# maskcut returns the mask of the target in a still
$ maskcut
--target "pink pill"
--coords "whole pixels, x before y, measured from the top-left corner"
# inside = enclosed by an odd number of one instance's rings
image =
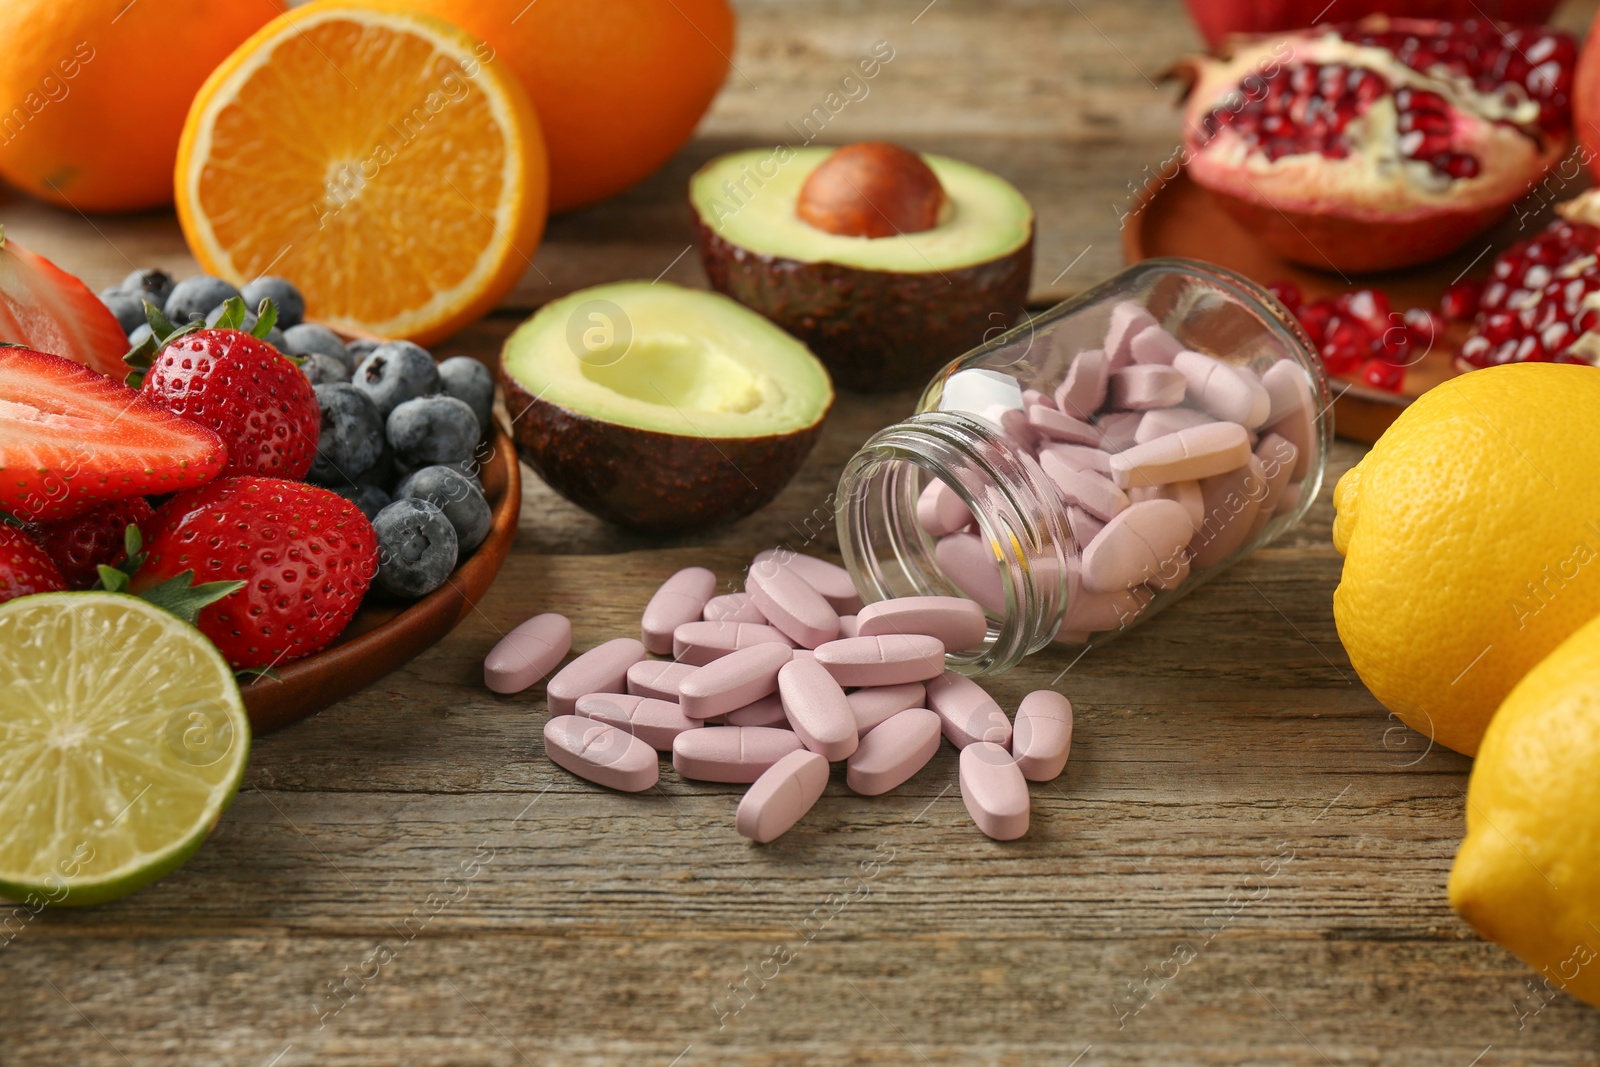
[[[971,512],[955,491],[945,482],[936,479],[929,482],[919,496],[917,507],[918,522],[929,535],[936,538],[961,530],[972,521]]]
[[[714,573],[704,567],[690,567],[678,571],[666,580],[651,598],[644,611],[641,622],[642,639],[647,651],[657,654],[671,653],[673,634],[677,626],[701,619],[703,609],[715,592],[717,579]]]
[[[859,686],[883,686],[935,678],[944,670],[944,646],[937,638],[924,635],[885,635],[872,637],[859,637],[831,642],[816,648],[816,659],[840,685]]]
[[[1009,439],[1016,447],[1026,451],[1031,451],[1035,448],[1042,436],[1029,420],[1025,410],[1000,407],[996,406],[985,413],[986,420],[998,426],[1003,436]]]
[[[925,634],[939,638],[948,653],[972,648],[982,643],[987,635],[987,621],[982,607],[974,601],[958,597],[930,596],[914,596],[875,602],[864,607],[858,617],[858,636],[873,636],[898,633]]]
[[[1247,366],[1236,366],[1233,370],[1243,378],[1252,393],[1252,405],[1250,415],[1243,425],[1252,430],[1258,429],[1265,423],[1270,415],[1271,403],[1270,395],[1259,375]]]
[[[1061,629],[1078,633],[1093,633],[1120,630],[1135,621],[1153,598],[1153,594],[1141,587],[1109,593],[1094,593],[1083,588],[1077,561],[1073,561],[1068,573],[1069,599]]]
[[[736,592],[714,597],[706,603],[701,616],[703,621],[766,624],[767,619],[754,604],[746,593]]]
[[[752,562],[752,569],[769,570],[774,564],[795,574],[819,593],[837,613],[844,614],[855,612],[862,606],[862,601],[847,570],[839,565],[815,557],[798,554],[786,549],[769,549],[758,554]]]
[[[779,694],[772,693],[735,710],[722,717],[728,726],[790,728]]]
[[[739,834],[758,843],[768,843],[789,830],[812,808],[825,790],[829,777],[828,761],[815,753],[802,750],[785,755],[760,775],[741,800],[736,814],[736,829]]]
[[[1050,453],[1040,459],[1040,465],[1045,474],[1057,487],[1065,504],[1078,506],[1101,520],[1108,520],[1128,506],[1129,501],[1125,493],[1109,479],[1092,471],[1073,470],[1061,463]]]
[[[1089,349],[1075,355],[1054,395],[1057,408],[1066,414],[1086,420],[1099,409],[1105,400],[1111,361],[1105,350]]]
[[[1014,761],[1025,779],[1042,782],[1050,781],[1060,775],[1069,759],[1073,721],[1072,705],[1066,697],[1052,690],[1037,690],[1024,697],[1016,712],[1011,751]]]
[[[962,797],[969,814],[983,833],[996,840],[1012,840],[1023,836],[1028,831],[1030,803],[1026,780],[1009,753],[1002,746],[989,742],[977,742],[962,750],[959,763],[959,781]]]
[[[1255,457],[1260,462],[1266,483],[1266,490],[1262,497],[1248,541],[1258,535],[1275,514],[1281,513],[1281,505],[1292,476],[1298,452],[1293,445],[1278,434],[1269,433],[1262,437],[1255,451]]]
[[[925,707],[926,689],[921,682],[909,682],[896,685],[858,688],[846,695],[856,720],[858,734],[863,737],[889,718],[908,709]]]
[[[1056,407],[1055,403],[1052,397],[1036,389],[1028,388],[1023,390],[1022,394],[1024,410],[1028,407],[1035,405],[1043,405],[1049,407]]]
[[[751,567],[746,579],[746,592],[771,625],[801,647],[812,648],[838,637],[838,615],[823,596],[790,567],[780,567],[758,563]]]
[[[981,686],[970,678],[951,671],[946,671],[927,684],[927,705],[940,719],[943,736],[958,748],[964,748],[978,741],[988,741],[1003,745],[1009,744],[1012,734],[1012,726],[1001,708]]]
[[[926,709],[912,708],[896,713],[865,737],[847,762],[846,781],[850,789],[861,795],[876,796],[895,788],[910,779],[932,759],[940,744],[940,722],[938,716]]]
[[[730,712],[777,690],[779,669],[791,661],[793,649],[785,643],[764,643],[736,650],[708,664],[699,667],[679,683],[679,703],[686,715],[696,719],[704,719]]]
[[[1192,568],[1191,555],[1186,549],[1177,554],[1162,560],[1158,568],[1146,578],[1146,583],[1152,590],[1169,590],[1177,588],[1189,577]]]
[[[1134,446],[1138,426],[1142,418],[1141,412],[1111,412],[1097,417],[1096,424],[1101,434],[1101,448],[1108,453],[1120,453]]]
[[[857,747],[858,731],[854,714],[842,688],[822,664],[814,662],[790,662],[779,671],[778,690],[790,726],[806,747],[831,761],[846,759]]]
[[[1167,482],[1207,478],[1240,468],[1249,460],[1251,449],[1249,433],[1239,424],[1228,422],[1214,422],[1178,431],[1135,446],[1111,458],[1112,478],[1120,487],[1163,484]]]
[[[1124,366],[1132,360],[1131,342],[1135,336],[1147,329],[1158,326],[1158,322],[1150,312],[1136,303],[1123,301],[1113,307],[1110,314],[1104,348],[1117,366]]]
[[[1110,403],[1117,408],[1133,411],[1168,408],[1183,402],[1186,385],[1184,378],[1171,367],[1159,364],[1136,364],[1114,372],[1110,382]],[[1135,439],[1139,436],[1136,428]]]
[[[1079,445],[1096,446],[1100,440],[1100,432],[1091,424],[1054,408],[1036,405],[1027,411],[1027,421],[1038,437],[1054,441]]]
[[[1316,402],[1306,372],[1294,361],[1286,359],[1273,364],[1261,377],[1271,401],[1265,432],[1276,433],[1293,444],[1299,452],[1292,477],[1297,482],[1303,479],[1309,468],[1315,429]]]
[[[682,680],[698,668],[691,664],[660,660],[642,660],[629,667],[626,676],[626,691],[630,694],[673,701],[678,701],[678,687]]]
[[[1286,487],[1282,500],[1278,509],[1281,514],[1295,511],[1300,505],[1303,489],[1303,482],[1293,482]]]
[[[705,665],[738,649],[771,642],[790,644],[788,638],[771,626],[747,623],[715,622],[702,622],[682,624],[674,633],[673,654],[678,661],[696,666]]]
[[[1202,412],[1182,407],[1167,407],[1148,411],[1142,416],[1135,433],[1135,444],[1142,444],[1168,434],[1215,421],[1212,417]]]
[[[1190,515],[1192,526],[1198,530],[1203,523],[1205,510],[1204,500],[1198,480],[1185,480],[1158,485],[1129,487],[1128,493],[1130,500],[1136,502],[1158,499],[1172,500],[1183,505]]]
[[[516,693],[528,688],[546,676],[567,653],[571,645],[571,626],[567,617],[554,613],[544,613],[526,620],[503,637],[491,650],[484,662],[484,676],[486,687],[497,693]]]
[[[1103,475],[1110,475],[1110,454],[1096,447],[1056,443],[1041,446],[1040,453],[1041,460],[1046,453],[1052,455],[1065,466],[1073,469],[1093,471]]]
[[[1158,573],[1167,561],[1179,559],[1195,531],[1188,511],[1174,500],[1151,500],[1131,505],[1111,521],[1082,552],[1081,577],[1084,588],[1091,592],[1108,593],[1130,588]]]
[[[1259,461],[1251,454],[1246,465],[1218,476],[1202,479],[1200,483],[1206,506],[1205,522],[1195,534],[1191,543],[1194,565],[1202,568],[1217,564],[1241,548],[1249,538],[1260,503],[1267,489],[1265,474]]]
[[[675,739],[673,747],[673,767],[682,777],[696,780],[727,783],[753,783],[769,768],[789,753],[803,750],[802,744],[793,731],[775,728],[727,726],[683,732]]]
[[[575,775],[600,785],[627,792],[641,792],[656,784],[659,779],[659,766],[656,753],[645,741],[613,726],[590,718],[563,714],[547,720],[543,729],[546,754],[552,761]]]
[[[1174,357],[1183,351],[1182,345],[1165,329],[1158,325],[1145,328],[1133,336],[1129,343],[1129,350],[1134,362],[1139,364],[1168,365],[1174,363]]]
[[[1091,632],[1084,630],[1069,630],[1063,624],[1052,639],[1052,643],[1059,645],[1074,646],[1088,643],[1092,636]]]
[[[859,636],[859,615],[844,615],[839,617],[839,638],[846,638]]]
[[[628,732],[657,751],[670,751],[676,736],[686,730],[700,728],[703,724],[684,715],[679,705],[671,701],[625,694],[592,693],[577,700],[575,714],[602,722]]]
[[[1251,382],[1234,367],[1210,356],[1190,351],[1182,351],[1173,359],[1172,365],[1187,381],[1187,397],[1191,404],[1221,420],[1234,422],[1247,427],[1253,425],[1250,420],[1256,412],[1258,395]]]
[[[580,655],[550,679],[547,688],[547,702],[551,715],[571,715],[579,697],[590,693],[601,692],[621,693],[625,691],[627,669],[647,656],[642,642],[632,638],[617,638],[606,642]]]
[[[935,560],[946,576],[963,592],[992,614],[1004,615],[1006,600],[1002,576],[993,550],[985,537],[975,534],[958,533],[942,537],[935,546]]]
[[[1077,506],[1069,505],[1067,509],[1068,524],[1079,549],[1089,544],[1104,526],[1104,522]]]

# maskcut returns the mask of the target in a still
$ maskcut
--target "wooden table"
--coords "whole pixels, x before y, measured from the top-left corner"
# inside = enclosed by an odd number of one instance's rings
[[[799,536],[860,441],[910,408],[908,396],[840,399],[822,442],[798,479],[765,511],[731,527],[663,543],[601,526],[529,476],[518,546],[480,612],[414,664],[303,724],[257,741],[243,790],[205,849],[169,879],[112,906],[40,915],[0,947],[0,1065],[72,1064],[807,1064],[1590,1064],[1600,1063],[1600,1013],[1559,995],[1543,1004],[1523,964],[1475,936],[1446,906],[1444,883],[1459,838],[1469,762],[1400,727],[1361,686],[1339,645],[1329,606],[1341,563],[1329,544],[1329,488],[1300,528],[1121,641],[1079,659],[1048,651],[988,684],[1008,709],[1032,689],[1056,685],[1076,704],[1076,741],[1067,775],[1034,791],[1033,830],[1024,841],[1000,845],[977,834],[958,799],[952,750],[890,796],[860,799],[836,782],[802,825],[773,846],[752,847],[732,830],[737,789],[665,780],[642,797],[603,793],[555,768],[541,756],[542,691],[498,698],[481,687],[480,660],[501,632],[538,610],[568,613],[580,648],[631,630],[654,584],[680,565],[706,563],[731,582],[754,551]],[[681,191],[698,163],[729,148],[772,143],[880,39],[896,53],[867,96],[836,116],[828,140],[886,137],[973,160],[1016,181],[1040,211],[1036,304],[1046,305],[1120,267],[1117,213],[1178,142],[1173,90],[1158,75],[1196,41],[1176,2],[1161,0],[881,0],[744,0],[736,70],[698,137],[658,176],[612,203],[556,221],[532,271],[502,309],[440,350],[488,357],[530,308],[581,285],[636,276],[702,284]],[[0,203],[5,230],[101,287],[136,265],[194,271],[170,215],[86,219],[13,198]],[[1339,444],[1328,485],[1360,455]],[[1581,29],[1594,3],[1562,13]],[[831,528],[813,547],[835,552]]]

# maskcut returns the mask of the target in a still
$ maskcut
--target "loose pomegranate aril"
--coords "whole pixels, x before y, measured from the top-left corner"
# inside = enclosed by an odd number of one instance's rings
[[[1483,291],[1483,283],[1470,279],[1464,279],[1453,284],[1441,299],[1440,310],[1448,321],[1468,321],[1476,316]]]
[[[1276,299],[1292,312],[1297,312],[1303,303],[1303,297],[1298,287],[1291,282],[1280,281],[1269,284],[1268,289]]]
[[[1328,372],[1334,374],[1348,373],[1371,355],[1372,341],[1370,334],[1358,321],[1341,319],[1335,316],[1328,329],[1326,339],[1319,348],[1319,353]]]
[[[1376,388],[1397,392],[1402,389],[1405,377],[1405,368],[1382,359],[1374,358],[1366,361],[1361,367],[1361,378],[1367,384]]]

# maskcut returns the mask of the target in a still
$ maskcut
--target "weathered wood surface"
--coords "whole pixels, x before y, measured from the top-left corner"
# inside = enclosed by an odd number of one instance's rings
[[[1032,689],[1057,685],[1077,707],[1073,762],[1060,782],[1036,787],[1030,837],[1002,846],[976,833],[955,794],[952,751],[886,798],[857,798],[837,782],[798,829],[769,848],[751,847],[732,831],[736,789],[677,781],[635,798],[592,790],[541,758],[542,691],[500,698],[481,688],[480,659],[501,632],[538,610],[568,613],[581,648],[632,629],[653,585],[678,566],[704,562],[730,583],[758,548],[805,541],[846,459],[871,432],[912,406],[911,396],[841,399],[817,452],[772,507],[726,529],[663,543],[605,528],[529,479],[516,552],[478,613],[413,664],[326,713],[257,742],[243,792],[205,849],[174,876],[113,906],[15,921],[0,938],[0,1064],[836,1064],[1600,1064],[1600,1012],[1528,987],[1532,972],[1458,922],[1443,900],[1470,763],[1399,727],[1361,686],[1339,646],[1329,607],[1340,564],[1329,544],[1328,488],[1302,527],[1119,642],[1081,658],[1046,651],[989,685],[1008,708]],[[515,321],[547,297],[596,281],[642,276],[699,282],[680,190],[694,165],[727,147],[771,141],[877,39],[893,42],[897,57],[827,137],[888,136],[973,159],[1014,179],[1040,209],[1039,304],[1098,280],[1118,267],[1116,210],[1134,182],[1176,144],[1171,89],[1145,83],[1195,41],[1175,3],[1135,0],[995,4],[950,0],[861,4],[744,2],[737,68],[701,136],[661,175],[611,204],[559,220],[509,305],[446,347],[490,358]],[[87,220],[13,199],[0,202],[6,230],[102,286],[138,264],[193,270],[169,215]],[[1328,484],[1361,454],[1339,444]],[[1563,11],[1581,28],[1593,4]],[[834,551],[828,526],[810,547]]]

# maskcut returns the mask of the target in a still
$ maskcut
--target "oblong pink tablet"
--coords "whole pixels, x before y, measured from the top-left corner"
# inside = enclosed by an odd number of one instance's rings
[[[1080,550],[1093,540],[1093,539],[1105,525],[1103,521],[1091,515],[1080,507],[1069,505],[1067,509],[1067,518],[1069,527]]]
[[[682,777],[696,780],[729,783],[752,783],[765,771],[786,755],[803,749],[802,743],[792,731],[774,728],[724,726],[683,732],[675,739],[673,747],[673,767]]]
[[[1109,593],[1097,593],[1084,589],[1075,565],[1069,572],[1069,601],[1061,629],[1071,633],[1094,633],[1120,630],[1135,621],[1155,596],[1142,586]]]
[[[1243,467],[1251,455],[1250,436],[1244,427],[1236,423],[1219,421],[1184,429],[1134,446],[1111,457],[1112,479],[1123,488],[1210,477]]]
[[[1172,359],[1172,367],[1186,379],[1189,402],[1217,419],[1248,426],[1257,406],[1258,396],[1248,380],[1234,367],[1213,357],[1192,351],[1181,351]]]
[[[549,674],[571,648],[571,623],[566,617],[556,613],[543,613],[526,620],[507,634],[491,649],[484,662],[484,676],[486,687],[497,693],[516,693],[528,688]]]
[[[816,648],[816,659],[840,685],[859,686],[883,686],[935,678],[944,670],[945,647],[938,638],[925,635],[884,635],[837,640]]]
[[[1262,383],[1269,393],[1270,405],[1265,431],[1281,435],[1297,448],[1298,455],[1292,478],[1297,482],[1303,479],[1310,466],[1310,454],[1315,432],[1316,403],[1306,371],[1293,360],[1285,359],[1272,365],[1262,374]]]
[[[682,680],[697,669],[694,665],[666,660],[644,660],[629,666],[626,676],[626,691],[630,694],[673,701],[678,700],[678,687]]]
[[[558,715],[546,721],[543,730],[546,754],[553,762],[574,774],[597,784],[622,791],[637,792],[650,788],[659,781],[659,766],[655,750],[638,737],[594,719],[573,715]]]
[[[913,596],[875,602],[864,607],[857,617],[857,636],[876,636],[899,633],[925,634],[939,638],[947,652],[962,651],[980,645],[987,635],[987,619],[981,606],[971,599],[943,596]]]
[[[1154,316],[1142,306],[1130,301],[1121,301],[1111,309],[1104,344],[1104,350],[1118,366],[1126,365],[1133,357],[1131,349],[1131,340],[1144,330],[1159,325]]]
[[[1110,470],[1110,454],[1097,447],[1057,443],[1051,443],[1040,447],[1040,457],[1047,453],[1053,454],[1067,467],[1080,470],[1089,470],[1107,476]]]
[[[1252,406],[1249,416],[1243,423],[1247,429],[1256,430],[1268,420],[1271,408],[1271,397],[1260,376],[1247,366],[1237,366],[1233,369],[1244,379],[1252,394]]]
[[[1126,450],[1134,445],[1138,426],[1142,418],[1142,414],[1138,412],[1110,412],[1097,417],[1095,424],[1101,433],[1100,447],[1106,452],[1115,454]]]
[[[784,566],[759,561],[751,567],[746,579],[746,592],[771,625],[802,647],[812,648],[838,637],[838,614],[821,594],[799,575],[792,565]]]
[[[1026,695],[1018,707],[1015,717],[1011,753],[1018,768],[1026,779],[1033,781],[1051,781],[1061,773],[1069,758],[1073,721],[1072,704],[1063,694],[1050,690],[1037,690]]]
[[[769,642],[739,649],[697,668],[680,682],[678,701],[684,713],[692,718],[704,719],[730,712],[777,690],[779,670],[791,661],[793,650],[787,643]]]
[[[1135,334],[1129,342],[1129,351],[1134,362],[1140,364],[1154,364],[1163,365],[1173,363],[1175,357],[1183,351],[1183,347],[1172,334],[1157,324],[1144,329]]]
[[[1216,421],[1210,416],[1202,412],[1183,407],[1166,407],[1148,411],[1141,417],[1134,435],[1136,444],[1141,444],[1180,430]]]
[[[677,661],[697,666],[705,665],[738,649],[769,642],[791,644],[786,636],[771,626],[750,623],[710,622],[701,621],[682,625],[674,632],[673,653]]]
[[[767,620],[745,592],[735,592],[714,597],[706,603],[701,615],[702,621],[766,624]]]
[[[1133,504],[1110,521],[1084,550],[1081,559],[1081,577],[1084,588],[1092,592],[1107,593],[1127,589],[1156,575],[1167,561],[1178,559],[1195,532],[1189,512],[1176,501],[1157,499]]]
[[[1040,459],[1041,468],[1059,490],[1062,499],[1066,504],[1079,506],[1099,519],[1108,520],[1127,507],[1129,502],[1125,493],[1109,479],[1092,471],[1069,469],[1052,454],[1046,453]]]
[[[959,784],[965,807],[981,831],[995,840],[1012,840],[1023,836],[1028,831],[1030,803],[1026,779],[1005,748],[991,742],[978,742],[962,750],[959,763]]]
[[[844,760],[856,749],[859,737],[854,713],[843,689],[823,665],[815,661],[787,663],[779,672],[778,689],[789,725],[807,748],[831,761]]]
[[[1182,505],[1189,513],[1193,527],[1198,530],[1204,521],[1205,507],[1203,495],[1198,480],[1184,480],[1152,486],[1135,486],[1129,488],[1128,495],[1131,501],[1136,502],[1158,499],[1172,500]]]
[[[936,538],[962,529],[972,521],[972,514],[955,490],[942,480],[933,479],[924,488],[918,498],[917,511],[918,522],[929,535]]]
[[[700,728],[703,724],[684,715],[679,705],[671,701],[628,694],[590,693],[577,700],[575,715],[594,719],[630,733],[657,751],[671,751],[674,738],[686,730]]]
[[[859,735],[864,736],[883,722],[902,711],[925,706],[926,694],[925,684],[918,682],[909,682],[891,686],[862,687],[846,695],[856,720]]]
[[[1089,423],[1052,407],[1036,405],[1027,410],[1026,421],[1039,436],[1049,440],[1080,445],[1092,446],[1099,445],[1100,432]]]
[[[706,568],[697,566],[681,569],[671,576],[659,587],[646,606],[641,621],[642,641],[648,651],[657,654],[669,654],[672,650],[673,633],[679,625],[701,619],[703,609],[715,592],[717,580],[715,574]]]
[[[1107,354],[1109,350],[1089,349],[1075,355],[1054,395],[1056,406],[1065,413],[1086,420],[1100,408],[1105,399],[1111,360]]]
[[[789,752],[758,777],[741,800],[736,813],[736,829],[739,834],[758,843],[767,843],[782,835],[812,808],[825,790],[829,777],[828,761],[813,751]]]
[[[776,561],[777,565],[794,573],[819,593],[838,614],[854,613],[861,607],[862,601],[847,570],[841,566],[819,558],[796,553],[786,549],[769,549],[757,554],[752,563],[752,569]]]
[[[935,561],[954,585],[992,614],[1003,615],[1005,611],[1005,595],[1002,577],[994,552],[986,538],[977,534],[956,533],[940,538],[935,547]]]
[[[1228,557],[1245,544],[1254,526],[1255,517],[1269,486],[1259,460],[1252,454],[1245,466],[1216,477],[1202,479],[1200,483],[1206,506],[1205,522],[1192,538],[1193,564],[1198,567],[1209,567]]]
[[[1142,411],[1172,407],[1183,402],[1186,386],[1185,378],[1171,367],[1157,363],[1149,364],[1137,363],[1113,372],[1109,385],[1110,404],[1114,407],[1130,411]]]
[[[927,683],[927,705],[939,718],[944,737],[960,750],[978,741],[987,741],[1002,745],[1010,744],[1013,727],[1001,708],[981,686],[970,678],[952,671],[945,671],[937,678]]]
[[[872,796],[880,795],[907,781],[931,760],[940,744],[940,719],[928,709],[912,708],[897,713],[885,721],[864,738],[847,762],[846,783],[857,794]]]
[[[551,715],[569,715],[573,713],[578,698],[589,693],[602,692],[620,693],[625,691],[627,669],[646,657],[646,650],[639,640],[632,638],[617,638],[606,642],[580,655],[550,679],[547,688],[547,701]]]
[[[722,716],[724,722],[730,726],[753,726],[789,729],[788,720],[779,694],[772,693]]]

